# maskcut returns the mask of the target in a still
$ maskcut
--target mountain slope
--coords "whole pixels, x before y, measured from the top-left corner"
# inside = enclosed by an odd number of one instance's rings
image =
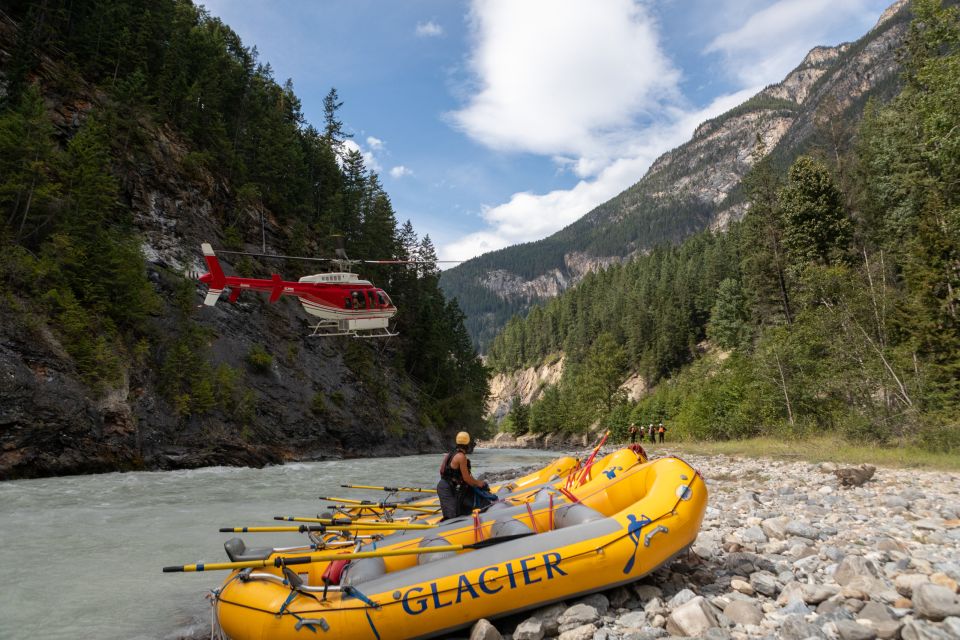
[[[457,298],[468,318],[467,326],[475,342],[483,350],[511,316],[576,284],[588,272],[667,242],[676,242],[706,228],[721,228],[744,214],[740,182],[754,162],[758,136],[782,168],[810,147],[843,148],[869,97],[889,98],[897,89],[897,66],[894,53],[904,38],[909,18],[905,0],[898,0],[880,19],[874,29],[855,43],[815,48],[781,83],[768,87],[743,104],[699,126],[689,142],[661,156],[639,182],[550,237],[485,254],[443,273],[441,284],[448,295]]]

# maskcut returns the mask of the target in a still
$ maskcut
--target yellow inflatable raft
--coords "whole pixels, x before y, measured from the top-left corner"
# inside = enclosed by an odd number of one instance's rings
[[[630,582],[651,572],[688,547],[697,537],[707,502],[707,489],[698,471],[676,457],[649,462],[626,448],[608,456],[604,469],[575,489],[540,488],[514,502],[504,501],[475,516],[445,521],[433,530],[397,532],[357,553],[341,554],[339,563],[330,562],[331,554],[245,558],[241,548],[230,559],[266,566],[234,572],[217,593],[215,605],[218,621],[226,635],[235,640],[321,637],[332,640],[385,640],[428,637],[453,631],[481,618],[493,618]],[[341,564],[349,558],[349,565],[337,576]]]

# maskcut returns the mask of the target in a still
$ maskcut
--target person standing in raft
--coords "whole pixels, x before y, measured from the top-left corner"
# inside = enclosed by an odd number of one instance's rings
[[[444,520],[471,513],[474,507],[476,490],[489,494],[489,484],[473,477],[471,471],[471,464],[467,456],[470,439],[468,432],[459,432],[456,437],[456,448],[446,455],[440,467],[440,480],[437,486],[437,491]],[[488,497],[487,502],[491,501]]]

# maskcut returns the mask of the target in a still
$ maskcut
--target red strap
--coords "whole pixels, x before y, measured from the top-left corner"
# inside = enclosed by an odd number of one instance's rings
[[[553,530],[555,528],[554,513],[554,497],[551,492],[549,495],[549,509],[550,517],[549,526],[549,530]]]
[[[577,472],[578,472],[581,466],[581,459],[577,457],[576,463],[567,475],[564,487],[568,488],[572,486],[573,479],[577,476]]]
[[[535,533],[540,533],[539,529],[534,516],[531,505],[528,501],[525,506],[530,517],[532,527]]]
[[[597,454],[602,447],[609,435],[609,431],[606,431],[598,445],[594,449],[588,459],[578,479],[577,487],[583,484],[586,476],[592,466],[592,465]]]
[[[474,530],[475,542],[479,542],[483,540],[482,525],[480,519],[480,514],[479,510],[474,510],[473,512]]]
[[[579,499],[573,494],[565,488],[561,488],[560,490],[562,494],[570,500],[574,504],[579,502]]]

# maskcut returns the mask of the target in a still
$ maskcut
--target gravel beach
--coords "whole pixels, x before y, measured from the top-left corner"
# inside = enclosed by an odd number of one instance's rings
[[[960,639],[960,475],[954,473],[880,468],[861,486],[843,486],[835,464],[719,456],[683,456],[705,476],[711,494],[700,536],[689,552],[639,582],[502,621],[478,621],[470,631],[470,640],[541,640],[548,637],[563,640],[642,640],[665,637],[695,637],[715,640],[757,638],[804,640],[811,638],[862,640],[901,638],[905,640]],[[653,458],[670,454],[669,448],[655,448]]]

